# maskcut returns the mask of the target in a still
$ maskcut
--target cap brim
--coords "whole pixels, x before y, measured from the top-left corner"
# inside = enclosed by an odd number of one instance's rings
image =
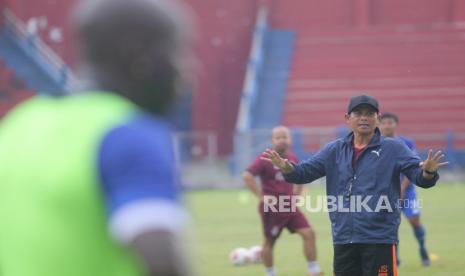
[[[370,107],[371,108],[377,112],[379,113],[378,107],[377,109],[375,106],[374,106],[370,104],[366,103],[363,103],[359,104],[355,106],[351,109],[349,113],[356,109],[357,108],[364,106]]]

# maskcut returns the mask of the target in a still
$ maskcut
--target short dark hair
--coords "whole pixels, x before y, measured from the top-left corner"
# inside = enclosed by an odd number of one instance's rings
[[[85,71],[97,87],[92,88],[115,93],[125,97],[145,110],[156,114],[165,113],[174,102],[179,92],[179,82],[182,78],[179,62],[180,54],[186,43],[187,36],[183,20],[186,16],[170,1],[142,0],[87,0],[76,11],[74,17],[74,25],[77,32],[81,55]]]
[[[394,113],[388,112],[386,112],[382,114],[379,118],[380,121],[384,119],[393,119],[398,125],[399,121],[399,117]]]

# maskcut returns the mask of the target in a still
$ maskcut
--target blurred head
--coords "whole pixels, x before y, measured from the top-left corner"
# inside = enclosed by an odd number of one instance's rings
[[[272,133],[271,142],[273,146],[274,150],[281,154],[285,153],[288,150],[292,143],[291,138],[290,130],[287,127],[283,126],[278,126],[274,128],[273,127]]]
[[[184,61],[190,61],[189,54],[190,43],[188,25],[185,21],[188,16],[183,9],[175,0],[84,0],[76,11],[74,18],[74,25],[77,35],[82,63],[81,67],[92,83],[98,89],[115,93],[125,97],[147,111],[157,114],[165,113],[174,102],[184,83],[184,72],[188,66]]]
[[[379,117],[381,134],[387,137],[395,137],[396,135],[397,128],[399,121],[399,119],[397,115],[393,113],[384,113]]]
[[[366,95],[362,95],[351,98],[348,108],[348,112],[345,116],[346,122],[351,128],[354,133],[360,135],[368,135],[372,134],[377,126],[378,120],[379,105],[376,99],[372,97]]]

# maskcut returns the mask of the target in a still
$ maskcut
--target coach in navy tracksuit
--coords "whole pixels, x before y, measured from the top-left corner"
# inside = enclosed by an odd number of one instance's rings
[[[274,150],[267,150],[263,158],[281,169],[287,182],[299,184],[309,183],[326,175],[326,187],[328,198],[337,198],[337,209],[329,206],[334,248],[334,272],[336,276],[374,276],[378,275],[389,276],[397,275],[396,269],[395,246],[398,241],[397,235],[400,218],[398,204],[400,197],[400,173],[404,174],[416,185],[425,188],[433,187],[439,178],[437,170],[448,162],[440,163],[444,156],[439,150],[433,157],[431,149],[427,159],[423,161],[402,142],[396,139],[383,137],[377,127],[379,109],[378,102],[370,96],[362,95],[351,99],[345,119],[353,130],[347,137],[331,142],[311,158],[296,165],[280,157]]]

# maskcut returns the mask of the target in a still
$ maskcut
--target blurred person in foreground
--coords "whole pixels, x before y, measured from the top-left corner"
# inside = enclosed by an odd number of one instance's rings
[[[438,169],[448,163],[440,161],[445,157],[441,151],[434,153],[430,150],[427,158],[420,167],[421,159],[400,140],[381,136],[378,126],[379,103],[375,98],[365,95],[359,95],[350,100],[345,118],[352,131],[345,137],[331,142],[309,159],[298,164],[294,164],[282,157],[274,150],[267,150],[262,158],[279,168],[282,172],[286,181],[298,184],[308,183],[325,176],[329,215],[331,221],[334,250],[333,270],[335,276],[371,276],[376,275],[397,276],[396,255],[396,245],[398,241],[398,229],[400,222],[400,213],[397,207],[400,197],[400,173],[406,175],[412,183],[424,188],[434,187],[439,177]]]
[[[175,102],[183,81],[183,61],[190,45],[184,22],[179,20],[186,18],[183,9],[173,1],[141,0],[91,0],[81,3],[76,12],[74,21],[82,59],[81,66],[90,78],[89,89],[76,95],[57,98],[40,96],[26,102],[10,113],[0,127],[0,216],[2,220],[0,231],[0,275],[5,276],[69,276],[190,275],[182,241],[182,232],[187,219],[179,194],[170,127],[164,116]]]
[[[262,250],[262,259],[266,269],[266,276],[274,276],[276,275],[273,265],[273,252],[274,246],[283,229],[286,228],[292,233],[297,233],[302,237],[303,243],[304,254],[308,264],[308,271],[310,276],[322,275],[319,264],[316,259],[316,248],[315,233],[305,216],[298,208],[285,212],[275,212],[265,209],[264,201],[264,197],[274,197],[278,202],[280,197],[287,197],[300,196],[303,189],[303,185],[296,185],[286,182],[279,168],[261,159],[263,155],[259,155],[255,160],[247,169],[243,174],[243,179],[248,189],[256,196],[259,201],[258,209],[262,223],[264,239]],[[297,163],[297,157],[290,151],[291,143],[291,135],[289,129],[283,126],[279,126],[272,130],[271,141],[274,150],[282,157]],[[255,177],[259,177],[261,181],[261,189],[256,182]]]
[[[413,230],[416,239],[419,245],[419,250],[421,261],[424,266],[429,266],[431,262],[425,244],[425,239],[426,233],[424,225],[420,222],[420,209],[416,191],[415,185],[409,181],[410,180],[403,175],[401,175],[401,201],[399,206],[402,212],[408,220]],[[416,150],[414,141],[405,137],[397,135],[397,129],[399,122],[399,117],[393,113],[385,112],[380,117],[380,128],[382,135],[393,138],[397,138],[404,142],[412,151]],[[400,264],[399,254],[397,254],[397,264]]]

